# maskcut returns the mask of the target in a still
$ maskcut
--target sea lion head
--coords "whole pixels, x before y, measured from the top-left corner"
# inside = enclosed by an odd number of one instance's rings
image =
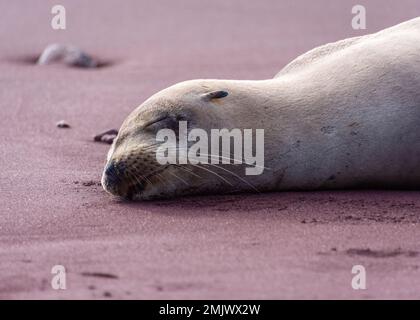
[[[221,117],[218,111],[229,98],[229,93],[223,87],[219,87],[215,81],[194,80],[180,83],[164,90],[154,95],[134,110],[124,121],[108,153],[107,160],[102,177],[102,186],[107,192],[120,197],[133,200],[141,200],[171,197],[176,195],[200,193],[210,185],[213,189],[225,183],[215,175],[193,165],[161,164],[157,161],[156,153],[162,141],[157,141],[157,134],[162,129],[169,129],[178,134],[180,123],[184,121],[188,124],[188,131],[194,128],[199,128],[206,130],[223,126],[225,119]]]

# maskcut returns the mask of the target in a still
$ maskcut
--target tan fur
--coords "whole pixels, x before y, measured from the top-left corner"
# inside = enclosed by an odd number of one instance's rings
[[[393,188],[419,188],[420,181],[420,17],[371,35],[343,40],[314,49],[296,59],[279,72],[274,79],[254,81],[218,80],[197,80],[182,82],[155,94],[134,111],[124,122],[117,138],[109,153],[108,161],[126,161],[131,171],[126,181],[132,181],[159,169],[159,176],[151,176],[144,190],[134,195],[133,199],[146,199],[198,193],[222,193],[254,190],[250,184],[261,191],[277,190],[370,187]],[[196,175],[174,166],[158,168],[153,161],[155,155],[153,149],[144,149],[156,142],[153,135],[142,130],[142,124],[165,112],[171,114],[187,114],[194,126],[208,130],[212,128],[265,128],[265,166],[269,168],[260,176],[245,176],[243,166],[225,166],[232,174],[215,167],[209,168],[225,178],[229,184],[213,173],[189,165],[185,167]],[[216,90],[226,90],[230,95],[217,101],[202,101],[201,94]],[[145,163],[146,156],[150,161]]]

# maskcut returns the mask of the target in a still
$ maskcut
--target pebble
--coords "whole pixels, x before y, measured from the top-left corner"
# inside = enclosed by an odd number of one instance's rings
[[[100,142],[110,144],[112,144],[114,139],[116,138],[118,134],[118,130],[114,129],[110,129],[93,137],[95,142]]]
[[[55,44],[51,44],[46,47],[38,59],[37,62],[38,65],[47,65],[58,62],[70,66],[85,68],[97,68],[99,64],[97,60],[77,47],[71,45]]]
[[[70,125],[66,122],[64,120],[60,120],[60,121],[56,123],[56,126],[59,128],[70,128]]]

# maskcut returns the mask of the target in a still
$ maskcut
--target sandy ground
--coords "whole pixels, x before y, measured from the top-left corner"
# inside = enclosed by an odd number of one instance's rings
[[[420,15],[418,0],[392,1],[363,1],[368,11],[368,30],[358,31],[351,30],[351,1],[241,1],[237,0],[197,1],[59,1],[67,8],[67,31],[53,31],[50,26],[50,8],[56,1],[4,1],[0,1],[0,191],[0,298],[78,299],[91,298],[188,299],[219,298],[305,298],[420,298],[420,192],[392,191],[368,191],[281,193],[233,196],[216,196],[143,203],[120,202],[107,195],[98,184],[108,146],[92,142],[93,135],[106,129],[118,127],[129,112],[151,94],[178,81],[196,78],[230,78],[253,79],[269,78],[294,57],[317,45],[347,37],[372,32]],[[109,63],[107,67],[89,71],[58,66],[40,67],[31,64],[31,59],[51,42],[74,43]],[[57,291],[50,287],[52,265],[63,264],[67,270],[67,290]],[[367,272],[367,290],[354,291],[351,287],[352,265],[364,265]],[[54,124],[62,118],[71,123],[72,129],[57,129]]]

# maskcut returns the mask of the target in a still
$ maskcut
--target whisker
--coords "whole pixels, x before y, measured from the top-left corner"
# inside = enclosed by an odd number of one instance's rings
[[[250,163],[250,160],[245,158],[240,159],[232,157],[226,157],[221,155],[217,155],[204,153],[200,153],[200,155],[201,155],[213,158],[226,159],[230,161],[234,161],[243,162],[248,165],[251,165],[260,168],[268,170],[271,170],[271,168]],[[178,151],[183,150],[187,150],[189,149],[184,147],[182,148],[177,147],[173,147],[171,148],[167,148],[167,150],[174,150]],[[233,165],[241,165],[238,163],[233,163]]]
[[[155,176],[160,180],[163,185],[165,185],[166,181],[166,180],[164,180],[160,173],[156,173]],[[174,188],[176,187],[174,183],[170,180],[167,180]]]
[[[203,167],[199,165],[191,164],[191,165],[204,170],[213,174],[220,178],[222,180],[229,184],[231,186],[233,186],[233,184],[227,180],[227,179],[223,177],[211,170]]]
[[[187,172],[199,178],[201,178],[203,177],[199,175],[194,172],[190,169],[181,165],[174,164],[173,166],[178,167],[176,168],[182,169]]]
[[[158,174],[162,172],[162,171],[166,169],[166,168],[161,169],[163,170],[156,170],[152,172],[147,176],[144,176],[140,174],[138,174],[140,177],[150,184],[150,186],[153,186],[153,182],[148,178],[152,178],[154,177]],[[167,165],[166,167],[168,167]]]
[[[190,186],[190,184],[183,179],[178,176],[175,174],[169,171],[167,171],[169,174],[177,178],[181,181],[188,186]]]
[[[233,175],[249,186],[254,190],[259,193],[261,192],[257,189],[257,188],[247,181],[235,173],[227,169],[217,165],[213,164],[211,164],[211,165],[223,170]]]
[[[144,183],[135,175],[132,176],[136,179],[136,180],[138,183],[138,185],[136,187],[136,191],[138,191],[138,188]],[[146,184],[150,183],[141,175],[140,174],[140,179],[143,179]]]
[[[156,146],[157,145],[163,144],[161,143],[163,142],[159,142],[152,144],[145,147],[140,148],[143,150],[148,150]]]

